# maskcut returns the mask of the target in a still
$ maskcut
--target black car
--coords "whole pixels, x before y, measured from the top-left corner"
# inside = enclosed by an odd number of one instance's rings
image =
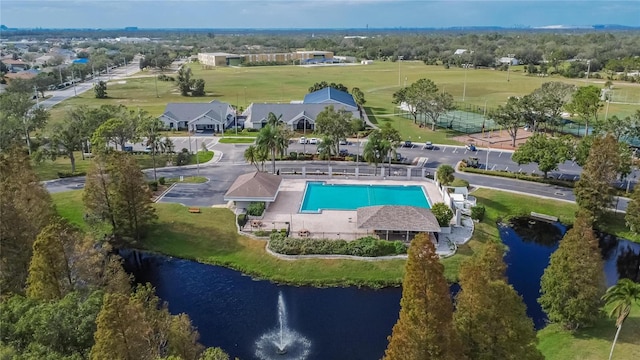
[[[407,140],[408,141],[405,141],[403,145],[402,146],[402,147],[409,148],[413,148],[413,146],[412,142]]]
[[[476,151],[477,150],[474,144],[467,144],[466,146],[466,150],[472,151]]]

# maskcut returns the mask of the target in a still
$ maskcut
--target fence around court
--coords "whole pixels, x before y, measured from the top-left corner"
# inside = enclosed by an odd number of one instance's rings
[[[467,134],[478,133],[483,131],[499,130],[500,126],[496,125],[494,121],[486,117],[487,108],[467,103],[456,103],[456,110],[450,111],[440,116],[436,124],[437,127],[451,129],[458,132]],[[424,114],[417,114],[417,121],[428,126],[432,124],[431,120]],[[408,119],[414,120],[413,116],[410,112],[401,109],[399,115]]]

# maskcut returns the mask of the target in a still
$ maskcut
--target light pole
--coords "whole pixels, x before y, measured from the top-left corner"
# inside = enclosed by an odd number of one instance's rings
[[[245,106],[249,106],[247,104],[246,87],[246,85],[244,88],[244,100]]]
[[[401,86],[401,69],[400,64],[401,66],[401,61],[403,60],[403,56],[398,55],[398,86]]]
[[[306,136],[306,126],[307,120],[305,119],[303,119],[303,135],[304,139],[303,146],[303,152],[305,155],[306,157],[306,145],[307,141]]]
[[[157,82],[157,77],[159,76],[155,75],[154,77],[155,81],[155,87],[156,93],[156,97],[159,98]],[[158,67],[157,63],[157,59],[155,59],[156,68]]]
[[[588,69],[587,70],[586,77],[587,81],[589,79],[590,71],[591,60],[587,60]]]
[[[466,91],[467,73],[468,68],[468,64],[464,64],[465,67],[464,78],[463,94],[462,99],[463,103],[465,101]]]
[[[77,97],[76,81],[75,80],[74,72],[72,69],[72,80],[74,91],[74,96]]]
[[[516,55],[514,54],[507,54],[509,63],[508,65],[508,69],[507,82],[509,82],[510,70],[510,68],[512,64],[513,58]]]

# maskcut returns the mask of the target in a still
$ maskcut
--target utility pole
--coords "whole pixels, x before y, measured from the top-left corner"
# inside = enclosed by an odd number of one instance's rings
[[[72,71],[72,81],[73,85],[72,83],[74,90],[74,96],[77,97],[77,93],[76,84],[75,78],[73,70]]]
[[[468,64],[464,64],[465,69],[464,76],[464,82],[463,91],[462,102],[464,102],[465,101],[466,91],[467,76]]]
[[[155,87],[156,93],[156,97],[159,98],[157,82],[157,77],[159,76],[155,75],[154,77],[155,81]],[[158,68],[157,61],[157,59],[155,59],[156,68]]]
[[[591,60],[587,60],[588,69],[587,70],[586,77],[587,81],[589,79],[590,71]]]

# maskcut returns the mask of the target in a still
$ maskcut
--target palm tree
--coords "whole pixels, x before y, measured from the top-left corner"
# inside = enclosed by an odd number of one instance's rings
[[[372,163],[375,165],[374,176],[377,174],[378,163],[379,164],[383,161],[386,151],[386,145],[384,141],[381,137],[379,130],[375,130],[369,135],[368,140],[364,148],[362,158],[370,164]]]
[[[270,112],[269,120],[273,124],[268,124],[261,129],[256,139],[257,148],[262,149],[271,154],[273,173],[276,174],[275,160],[276,154],[283,155],[288,147],[289,137],[287,130],[283,127],[278,118]],[[274,125],[273,122],[277,122]]]
[[[256,147],[257,146],[251,145],[244,152],[244,157],[246,161],[250,162],[250,164],[254,165],[259,172],[258,164],[257,166],[258,161],[258,151]]]
[[[609,360],[611,360],[616,342],[623,324],[630,312],[633,302],[640,303],[640,284],[626,278],[618,281],[616,285],[610,287],[602,298],[606,303],[607,306],[612,306],[608,316],[616,318],[616,325],[617,329],[611,349],[609,357]]]
[[[267,115],[267,125],[271,125],[275,127],[281,124],[282,124],[282,119],[281,121],[282,115],[282,113],[280,116],[276,116],[275,113],[271,112]]]
[[[162,148],[164,153],[165,152],[169,154],[169,162],[172,162],[172,156],[174,152],[175,148],[175,146],[173,142],[169,137],[165,137],[163,141],[161,143],[161,150]]]

